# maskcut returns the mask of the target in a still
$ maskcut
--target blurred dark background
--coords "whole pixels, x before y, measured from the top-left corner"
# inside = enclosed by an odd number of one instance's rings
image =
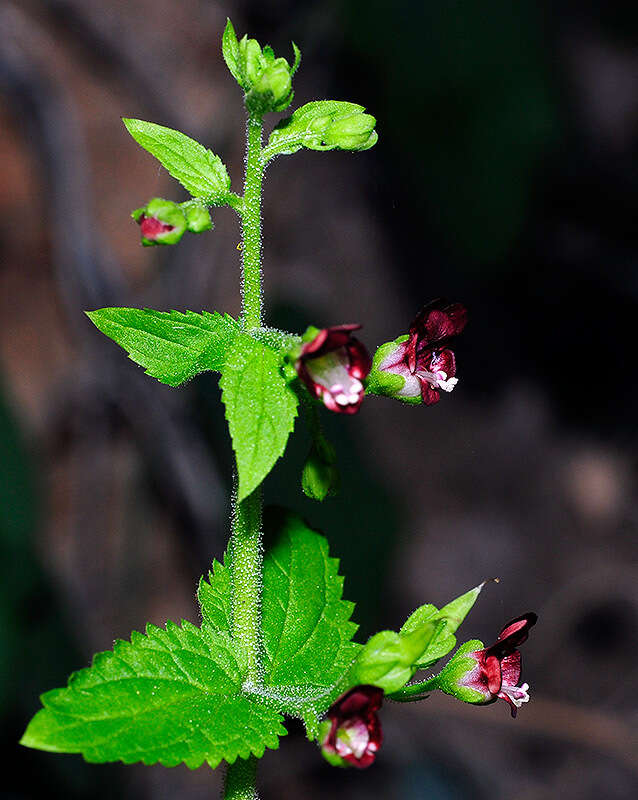
[[[638,591],[638,515],[635,404],[638,382],[632,348],[638,300],[638,6],[625,0],[461,0],[205,2],[201,0],[6,0],[0,7],[0,317],[0,709],[5,766],[1,798],[125,798],[199,800],[216,796],[220,775],[204,770],[88,765],[79,758],[30,751],[15,745],[44,690],[63,685],[69,672],[148,621],[197,617],[193,587],[227,540],[230,451],[215,376],[203,375],[177,391],[155,383],[91,327],[82,311],[110,304],[238,311],[238,226],[231,210],[215,212],[216,231],[165,249],[142,249],[129,212],[155,195],[184,200],[184,192],[128,136],[118,118],[131,115],[179,128],[210,145],[227,162],[238,191],[243,161],[242,99],[220,56],[224,19],[288,56],[293,37],[305,56],[296,79],[296,105],[321,97],[359,101],[378,117],[379,144],[367,153],[303,153],[279,159],[269,170],[264,200],[267,321],[290,329],[360,320],[370,348],[403,332],[422,303],[440,294],[467,303],[472,320],[457,348],[460,386],[433,408],[411,408],[371,397],[355,419],[323,415],[344,467],[342,494],[320,506],[300,495],[299,475],[308,444],[300,425],[290,444],[290,456],[266,482],[267,499],[294,507],[327,534],[347,576],[346,595],[357,602],[361,637],[398,622],[424,600],[441,604],[487,577],[496,576],[461,632],[490,642],[507,619],[534,608],[541,618],[522,654],[533,700],[512,722],[504,704],[478,709],[445,697],[383,710],[386,743],[376,765],[363,774],[326,766],[295,724],[280,748],[262,761],[262,798],[512,798],[632,798],[638,790]]]

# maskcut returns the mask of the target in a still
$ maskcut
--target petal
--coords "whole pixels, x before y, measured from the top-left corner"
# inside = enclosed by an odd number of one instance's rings
[[[346,345],[351,340],[351,332],[361,328],[361,324],[346,324],[338,326],[334,326],[320,330],[313,340],[303,345],[301,352],[301,359],[309,356],[318,357]]]
[[[456,366],[455,357],[453,351],[447,347],[441,350],[435,350],[429,349],[418,356],[417,363],[417,369],[424,369],[432,373],[444,372],[447,379],[455,376],[456,372]]]
[[[418,333],[420,343],[426,345],[436,343],[461,333],[467,322],[467,310],[462,304],[458,303],[449,304],[445,299],[437,299],[425,306],[417,316],[410,327],[410,335],[412,336],[414,332]]]
[[[440,394],[438,390],[434,389],[426,380],[419,378],[421,382],[421,393],[424,405],[432,405],[438,402],[440,398]]]
[[[500,666],[502,678],[502,686],[517,686],[521,675],[521,656],[520,651],[516,650],[514,652],[501,659]]]
[[[367,349],[359,340],[351,336],[346,345],[346,349],[349,359],[350,365],[348,369],[350,375],[358,380],[363,381],[369,373],[372,365],[372,361]]]
[[[501,688],[502,682],[502,677],[501,664],[498,658],[492,655],[487,655],[483,664],[487,681],[487,685],[489,690],[492,695],[497,695]]]
[[[333,705],[329,714],[335,709],[341,718],[357,715],[366,715],[381,708],[383,697],[383,690],[378,687],[367,685],[360,685],[350,690],[339,698]]]
[[[529,612],[511,621],[503,628],[496,641],[491,647],[486,649],[489,653],[502,659],[504,657],[513,653],[520,645],[526,641],[529,635],[529,629],[537,622],[537,616],[534,612]]]

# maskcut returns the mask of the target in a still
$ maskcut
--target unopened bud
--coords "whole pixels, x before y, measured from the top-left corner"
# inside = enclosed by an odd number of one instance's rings
[[[183,206],[188,230],[193,233],[200,233],[212,229],[213,225],[211,219],[208,209],[199,205],[187,205]]]
[[[376,121],[374,117],[368,114],[358,113],[337,118],[327,129],[324,134],[324,141],[326,145],[352,150],[364,149],[366,145],[371,146],[372,142],[368,144],[373,137],[376,142],[376,136],[374,132]]]
[[[302,476],[302,489],[307,496],[321,502],[328,496],[337,494],[340,482],[340,478],[338,470],[335,464],[336,460],[334,448],[328,441],[321,437],[314,442],[304,465]]]
[[[153,198],[145,207],[135,210],[131,216],[139,223],[143,246],[164,245],[171,245],[177,243],[182,237],[187,227],[186,219],[182,210],[176,203],[159,198]]]

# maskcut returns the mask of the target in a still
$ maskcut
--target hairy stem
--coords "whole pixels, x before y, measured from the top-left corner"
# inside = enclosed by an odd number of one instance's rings
[[[261,523],[262,502],[261,489],[257,489],[240,503],[234,503],[232,526],[231,558],[232,635],[243,644],[248,656],[248,669],[246,678],[251,684],[260,685],[263,681],[261,641],[261,572],[262,568]]]
[[[247,328],[260,327],[262,319],[261,231],[261,199],[263,172],[262,153],[262,118],[250,116],[247,125],[247,146],[244,203],[242,222],[243,243],[242,254],[242,311],[244,324]]]
[[[263,683],[261,614],[261,588],[262,554],[261,535],[262,493],[259,487],[245,499],[237,504],[235,487],[233,498],[231,553],[231,583],[232,635],[244,645],[248,658],[247,681],[255,686]],[[262,321],[261,226],[261,198],[263,171],[262,152],[262,117],[249,116],[247,127],[247,146],[245,188],[241,211],[243,243],[241,285],[242,307],[242,320],[247,329],[260,326]],[[257,800],[256,783],[257,759],[251,757],[247,760],[238,759],[227,767],[224,792],[224,800]]]
[[[257,759],[252,756],[248,759],[237,759],[234,764],[228,766],[225,778],[223,800],[258,800],[258,796],[256,790],[256,779]]]

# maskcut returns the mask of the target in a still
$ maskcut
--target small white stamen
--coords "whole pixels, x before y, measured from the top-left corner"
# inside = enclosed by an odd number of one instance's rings
[[[446,372],[441,370],[434,373],[424,370],[418,370],[415,374],[419,377],[427,381],[433,389],[440,389],[446,392],[451,392],[458,382],[458,379],[454,377],[448,379]]]
[[[529,683],[524,683],[521,687],[511,686],[501,686],[501,693],[507,695],[516,708],[520,708],[525,703],[529,702],[530,698],[528,693],[529,687]]]
[[[438,380],[438,387],[446,392],[451,392],[454,388],[458,382],[458,379],[454,377],[446,380]]]

